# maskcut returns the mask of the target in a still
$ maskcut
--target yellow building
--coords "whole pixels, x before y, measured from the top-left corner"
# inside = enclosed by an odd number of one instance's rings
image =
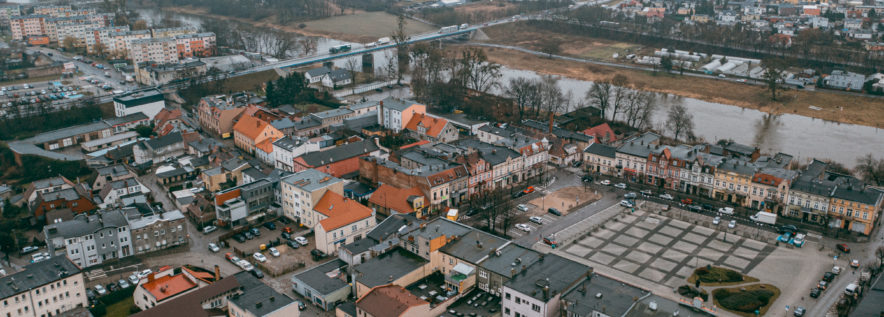
[[[836,227],[863,234],[868,236],[873,228],[881,208],[883,193],[877,190],[853,188],[849,186],[839,186],[833,191],[829,207],[830,224]]]
[[[713,197],[719,200],[737,204],[741,206],[749,206],[750,202],[749,196],[752,183],[752,179],[756,170],[755,166],[749,162],[732,159],[728,159],[720,164],[715,171],[715,185],[713,191]]]

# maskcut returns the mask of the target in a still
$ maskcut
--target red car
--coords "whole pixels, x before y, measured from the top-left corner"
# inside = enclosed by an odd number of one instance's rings
[[[681,200],[681,203],[687,205],[691,205],[693,203],[692,199],[688,198],[686,198]]]
[[[847,244],[841,243],[843,244],[838,244],[836,245],[836,249],[844,253],[850,253],[850,249]]]
[[[227,252],[226,254],[225,252],[225,258],[228,260],[230,260],[232,257],[233,256],[231,252]]]
[[[532,186],[528,186],[525,190],[521,191],[525,194],[529,194],[535,191],[535,188]]]
[[[543,242],[548,245],[549,245],[554,248],[556,248],[557,244],[554,237],[552,236],[548,236],[543,238]]]

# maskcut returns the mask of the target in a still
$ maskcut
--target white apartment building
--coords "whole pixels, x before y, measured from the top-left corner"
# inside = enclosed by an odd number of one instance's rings
[[[161,64],[170,63],[177,63],[179,60],[177,52],[176,42],[174,38],[147,38],[143,39],[137,39],[129,41],[129,57],[135,64],[147,61],[153,61]]]
[[[103,25],[99,23],[88,22],[84,23],[76,22],[66,22],[62,23],[55,24],[55,29],[59,44],[60,45],[64,45],[64,41],[68,38],[72,38],[76,40],[74,45],[77,47],[81,47],[86,46],[89,41],[94,38],[92,30],[103,27]]]
[[[114,52],[116,50],[115,45],[115,41],[112,35],[115,33],[126,32],[130,30],[128,25],[124,25],[126,26],[93,28],[86,40],[86,45],[88,53],[97,53],[98,45],[101,45],[101,50],[106,53]]]
[[[377,225],[374,211],[352,199],[347,198],[337,193],[331,191],[327,191],[314,207],[314,211],[319,220],[314,227],[316,243],[316,248],[326,254],[337,254],[339,247],[363,238]]]
[[[50,16],[42,15],[27,15],[25,16],[14,16],[10,18],[10,27],[12,34],[12,38],[15,40],[23,40],[25,37],[35,35],[46,35],[47,33],[44,22]]]
[[[25,270],[0,278],[0,312],[9,317],[28,316],[56,316],[78,307],[88,307],[84,277],[80,268],[64,256],[60,256],[25,266]]]
[[[16,4],[6,5],[0,6],[0,25],[7,26],[10,22],[10,18],[14,16],[21,16],[21,6]]]
[[[183,34],[174,36],[178,57],[181,58],[211,56],[214,52],[216,44],[216,37],[214,33],[210,32],[205,32],[201,33],[197,33]]]
[[[294,172],[293,160],[297,157],[310,152],[320,151],[320,147],[318,142],[310,141],[306,138],[298,137],[284,137],[273,142],[273,153],[274,161],[267,163],[274,165],[276,169],[280,169],[289,172]]]
[[[142,92],[132,93],[124,95],[119,95],[113,98],[115,113],[117,117],[125,117],[139,112],[145,114],[151,121],[165,106],[165,102],[164,95],[158,90],[155,89]]]
[[[110,210],[91,215],[80,214],[69,220],[44,226],[44,234],[50,253],[54,257],[67,257],[79,267],[88,267],[100,264],[108,260],[130,256],[133,252],[129,225],[125,214],[120,210]]]
[[[108,46],[113,48],[112,50],[116,56],[129,56],[130,43],[135,40],[142,39],[147,39],[151,38],[151,34],[149,30],[133,30],[135,31],[116,32],[110,33],[109,36],[113,40],[113,44]]]
[[[328,190],[343,196],[343,181],[337,178],[314,169],[308,169],[282,178],[280,182],[281,186],[281,201],[283,208],[283,215],[300,223],[307,227],[312,228],[321,220],[320,216],[315,213],[314,207]]]

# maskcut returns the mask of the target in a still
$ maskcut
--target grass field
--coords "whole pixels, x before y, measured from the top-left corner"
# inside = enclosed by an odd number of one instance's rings
[[[336,34],[348,34],[363,37],[374,38],[374,39],[391,35],[397,28],[397,17],[385,12],[364,12],[351,15],[337,16],[313,21],[305,22],[306,26],[305,30],[317,33],[323,33],[332,36]],[[437,29],[430,25],[413,20],[408,20],[405,27],[407,34],[419,34]]]
[[[130,309],[135,306],[134,302],[130,297],[129,299],[123,300],[113,304],[107,307],[107,312],[106,317],[122,317],[131,315],[130,313]]]

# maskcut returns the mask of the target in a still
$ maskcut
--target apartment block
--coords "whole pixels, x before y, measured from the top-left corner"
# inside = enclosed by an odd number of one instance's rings
[[[143,39],[135,39],[130,41],[128,49],[129,53],[128,57],[136,64],[146,61],[152,61],[160,63],[174,63],[179,61],[178,56],[175,38],[145,38]]]
[[[16,16],[10,17],[10,27],[12,34],[12,38],[15,40],[23,40],[26,36],[46,35],[47,32],[44,21],[50,17],[46,15],[26,15],[24,16]]]
[[[0,278],[0,304],[0,312],[4,312],[3,316],[56,316],[75,308],[88,306],[84,276],[80,268],[64,256],[60,256],[25,266],[23,271]]]

